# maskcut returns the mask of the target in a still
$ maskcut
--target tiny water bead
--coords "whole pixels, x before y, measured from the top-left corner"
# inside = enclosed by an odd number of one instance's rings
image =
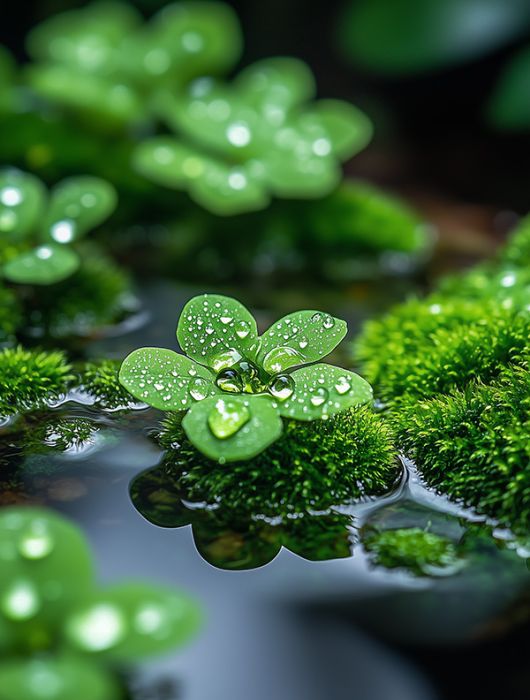
[[[251,414],[249,408],[240,402],[236,402],[225,399],[219,399],[210,413],[208,417],[208,424],[211,431],[216,438],[221,439],[229,438],[239,431],[251,418]]]
[[[329,394],[328,390],[322,387],[318,387],[311,390],[310,403],[315,407],[319,407],[323,405],[329,398]]]
[[[295,384],[293,378],[289,375],[278,375],[271,380],[268,389],[272,396],[280,402],[285,401],[291,397],[295,388]]]

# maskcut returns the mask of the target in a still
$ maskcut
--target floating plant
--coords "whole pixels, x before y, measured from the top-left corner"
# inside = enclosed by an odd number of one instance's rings
[[[123,681],[119,674],[124,665],[134,663],[146,656],[167,651],[188,641],[198,627],[199,615],[197,605],[185,595],[173,590],[138,582],[121,583],[102,588],[96,584],[90,551],[85,537],[72,523],[53,512],[38,508],[11,507],[3,509],[0,518],[1,597],[0,602],[0,647],[3,655],[0,664],[0,693],[3,700],[35,700],[45,697],[51,700],[64,700],[74,696],[82,700],[116,700],[123,696]]]
[[[28,69],[27,80],[34,91],[51,102],[76,111],[87,117],[96,118],[105,126],[121,126],[149,119],[153,98],[159,90],[168,85],[175,88],[200,75],[221,73],[231,69],[239,57],[242,43],[238,21],[230,7],[218,2],[179,2],[165,7],[146,25],[141,16],[128,2],[95,3],[83,8],[61,13],[45,21],[30,33],[27,43],[29,54],[37,61]]]
[[[73,177],[60,182],[51,192],[48,198],[43,184],[38,178],[15,169],[6,169],[0,172],[0,260],[2,264],[0,274],[10,282],[34,285],[47,285],[57,283],[71,276],[80,267],[80,257],[71,245],[107,218],[116,207],[116,193],[110,184],[98,178],[87,176]]]
[[[223,216],[264,209],[273,197],[301,199],[319,198],[329,193],[339,184],[341,177],[340,164],[364,148],[370,140],[372,129],[368,118],[354,106],[344,102],[329,99],[310,102],[315,96],[314,78],[305,63],[293,58],[274,58],[261,61],[246,68],[229,85],[203,76],[190,84],[186,92],[175,94],[166,91],[158,100],[158,110],[163,118],[175,132],[175,136],[157,136],[141,143],[136,150],[133,164],[140,173],[160,184],[188,192],[193,199],[209,211]]]
[[[345,322],[320,311],[299,311],[280,319],[262,335],[258,336],[256,321],[247,309],[237,301],[223,296],[206,294],[192,298],[183,309],[177,328],[177,340],[187,356],[162,348],[140,348],[125,358],[120,371],[120,382],[137,399],[165,411],[187,411],[181,425],[194,446],[210,458],[222,462],[245,460],[254,457],[280,437],[283,429],[282,418],[306,421],[327,419],[355,405],[371,402],[372,394],[369,384],[358,375],[338,367],[318,362],[335,348],[345,336],[347,327]]]

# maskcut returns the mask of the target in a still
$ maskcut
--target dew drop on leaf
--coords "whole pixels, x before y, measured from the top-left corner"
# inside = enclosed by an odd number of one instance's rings
[[[215,382],[219,389],[226,392],[235,393],[241,393],[243,390],[243,381],[238,371],[237,370],[228,368],[221,371],[216,378]]]
[[[285,401],[293,395],[295,386],[293,378],[289,375],[278,375],[269,383],[269,391],[278,401]]]
[[[274,348],[267,353],[263,361],[263,367],[265,371],[271,374],[276,374],[297,364],[302,364],[304,360],[303,356],[293,348],[286,346],[279,346],[281,347]]]
[[[251,416],[249,408],[244,405],[239,401],[232,401],[228,399],[219,399],[210,413],[208,417],[208,424],[211,431],[214,436],[219,439],[225,439],[234,435],[250,420]]]
[[[327,389],[321,387],[315,389],[312,397],[311,395],[310,401],[313,406],[318,407],[322,405],[322,404],[326,402],[329,396]]]
[[[207,397],[209,393],[209,384],[206,380],[199,377],[192,382],[189,387],[189,392],[192,398],[197,401],[201,401]]]

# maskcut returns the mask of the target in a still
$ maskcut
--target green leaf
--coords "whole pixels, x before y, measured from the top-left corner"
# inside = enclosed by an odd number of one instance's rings
[[[70,700],[74,697],[78,700],[119,700],[122,696],[122,692],[113,676],[104,668],[100,668],[88,660],[71,655],[64,654],[59,656],[26,659],[17,659],[0,663],[0,700]]]
[[[351,0],[340,21],[339,36],[345,54],[353,61],[378,72],[398,75],[442,68],[481,56],[509,41],[523,32],[530,22],[530,5],[526,0],[396,0]]]
[[[5,277],[12,282],[24,284],[30,284],[47,285],[56,283],[69,277],[78,269],[80,262],[78,255],[72,250],[61,245],[53,243],[42,245],[11,260],[4,266],[3,271]]]
[[[0,649],[17,644],[22,648],[31,647],[31,639],[38,646],[42,641],[42,628],[49,633],[60,624],[66,610],[93,585],[93,571],[91,554],[85,538],[79,529],[62,517],[44,509],[31,507],[8,507],[1,510],[0,522]]]
[[[530,130],[530,45],[515,55],[504,69],[496,86],[487,109],[488,118],[497,128],[512,130]]]
[[[46,192],[43,184],[38,178],[15,169],[2,169],[0,173],[0,240],[16,241],[24,238],[34,231],[42,216],[46,197]]]
[[[251,459],[279,438],[282,431],[282,421],[270,398],[266,396],[238,395],[231,396],[225,395],[209,398],[193,406],[183,419],[182,425],[188,437],[195,447],[208,457],[221,463]]]
[[[292,313],[282,318],[272,325],[262,336],[258,358],[258,363],[270,374],[276,374],[294,366],[316,362],[329,354],[343,339],[348,331],[346,322],[323,312],[311,310],[305,310]]]
[[[117,197],[114,187],[109,183],[97,177],[86,176],[72,177],[62,181],[52,190],[47,214],[45,218],[43,228],[45,238],[61,244],[69,243],[76,240],[108,218],[116,207]]]
[[[97,592],[87,598],[72,612],[65,625],[65,637],[68,644],[81,652],[104,656],[115,662],[131,662],[149,655],[162,653],[182,645],[195,635],[201,620],[200,610],[196,603],[186,595],[176,590],[142,583],[125,583]]]
[[[211,160],[203,156],[194,149],[169,136],[159,136],[140,143],[133,152],[133,166],[136,171],[155,182],[174,189],[187,189],[189,182],[202,175]]]
[[[363,378],[356,374],[338,367],[326,364],[316,364],[295,370],[290,375],[294,382],[294,393],[286,400],[278,403],[278,410],[282,416],[299,420],[308,421],[328,418],[355,405],[371,402],[373,396],[371,387]]]
[[[314,97],[316,90],[314,78],[309,68],[304,62],[297,59],[284,57],[261,60],[249,66],[240,73],[235,82],[235,87],[247,103],[251,104],[260,111],[262,115],[276,127],[282,124],[285,118],[285,114],[292,108]]]
[[[217,372],[233,365],[243,359],[253,360],[257,346],[257,329],[256,322],[251,313],[238,301],[229,297],[211,294],[204,294],[192,298],[185,306],[179,319],[177,330],[177,338],[181,348],[188,356],[201,364],[209,366]]]
[[[190,194],[195,201],[209,211],[220,216],[227,216],[260,210],[266,207],[270,201],[270,197],[260,182],[254,178],[250,167],[244,165],[240,166],[234,166],[211,162],[205,166],[204,172],[190,183]]]
[[[280,197],[308,199],[322,197],[330,193],[341,182],[342,172],[335,159],[329,155],[322,156],[314,154],[314,147],[316,142],[326,138],[326,134],[322,128],[322,133],[316,138],[309,138],[295,129],[287,127],[278,131],[278,138],[286,139],[276,143],[274,148],[263,154],[260,159],[264,167],[264,181],[268,183],[273,192]]]
[[[181,354],[168,349],[145,347],[133,351],[122,363],[119,374],[119,381],[131,394],[141,401],[161,410],[187,410],[196,402],[216,394],[218,390],[214,382],[214,378],[210,371]]]
[[[372,124],[367,116],[353,105],[343,101],[329,99],[317,101],[311,111],[313,117],[324,128],[331,145],[332,152],[344,161],[361,151],[370,142],[373,132]]]

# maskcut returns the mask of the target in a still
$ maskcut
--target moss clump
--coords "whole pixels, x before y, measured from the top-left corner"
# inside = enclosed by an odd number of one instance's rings
[[[172,414],[165,422],[160,438],[161,445],[171,448],[181,445],[175,452],[175,467],[182,470],[181,483],[189,500],[217,504],[251,513],[272,516],[326,509],[335,505],[351,502],[356,499],[386,493],[391,489],[400,473],[392,443],[391,431],[378,416],[365,407],[356,407],[325,421],[302,422],[285,421],[283,436],[252,461],[230,463],[229,468],[209,460],[196,450],[185,437],[180,426],[180,414]]]
[[[509,363],[521,364],[524,360],[530,334],[530,315],[510,310],[489,301],[473,302],[454,300],[439,303],[429,299],[424,302],[413,301],[395,309],[381,320],[368,323],[357,345],[357,354],[363,365],[363,373],[385,402],[398,403],[406,396],[426,398],[464,386],[469,381],[475,379],[490,381]]]
[[[502,263],[515,265],[522,268],[530,268],[530,215],[522,219],[510,238],[507,244],[500,253],[499,259]]]
[[[35,426],[29,426],[24,436],[24,451],[28,454],[51,453],[61,453],[65,452],[76,453],[94,445],[100,428],[94,421],[87,418],[75,416],[55,417],[51,420]]]
[[[132,403],[136,403],[136,399],[121,385],[118,378],[121,361],[117,360],[104,360],[97,362],[90,362],[85,364],[80,373],[80,384],[83,390],[90,394],[98,405],[103,408],[115,410],[127,406]]]
[[[128,275],[106,256],[92,246],[83,253],[81,266],[75,274],[63,282],[42,289],[34,300],[34,308],[31,314],[32,323],[43,327],[48,334],[55,337],[62,337],[70,335],[85,335],[97,328],[120,320],[129,311],[130,299],[130,281]]]
[[[11,339],[22,322],[22,314],[20,305],[13,291],[9,289],[0,286],[0,344]]]
[[[74,379],[71,368],[62,352],[42,352],[18,348],[7,348],[0,352],[0,415],[8,415],[22,411],[33,410],[55,399],[67,390],[70,381]]]
[[[458,561],[457,552],[453,543],[444,537],[419,528],[402,528],[372,532],[365,536],[363,543],[373,563],[388,569],[402,568],[418,576],[430,574],[433,570],[453,567]]]
[[[416,460],[426,481],[440,491],[495,518],[522,534],[527,534],[530,526],[530,372],[526,366],[505,368],[498,379],[489,385],[473,382],[461,391],[404,406],[403,410],[394,414],[392,419],[396,427],[401,444],[408,454]]]

